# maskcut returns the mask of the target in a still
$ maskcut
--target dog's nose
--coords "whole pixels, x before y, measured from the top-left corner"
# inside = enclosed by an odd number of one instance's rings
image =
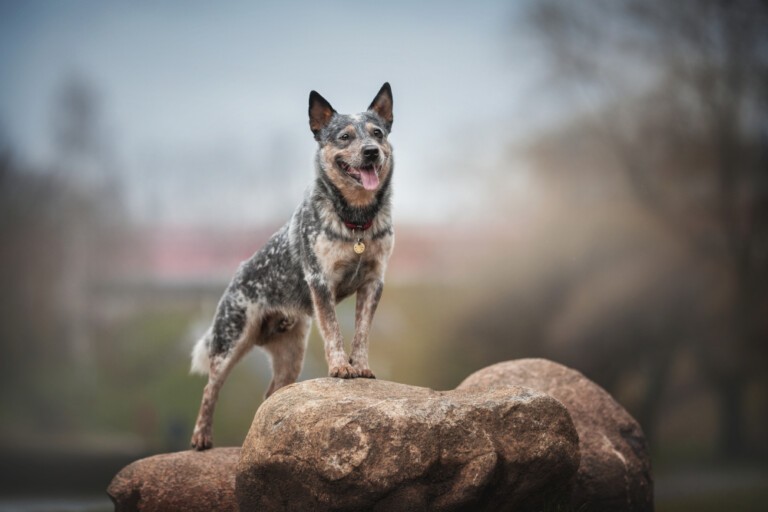
[[[367,146],[363,148],[363,155],[365,159],[369,161],[377,159],[379,155],[379,149],[375,146]]]

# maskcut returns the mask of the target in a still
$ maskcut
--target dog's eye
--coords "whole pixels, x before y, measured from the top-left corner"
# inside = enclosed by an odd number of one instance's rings
[[[373,135],[378,138],[384,137],[383,136],[383,132],[379,129],[377,128],[373,130]]]
[[[339,139],[345,141],[349,140],[350,137],[349,134],[345,133],[341,135],[340,134]]]

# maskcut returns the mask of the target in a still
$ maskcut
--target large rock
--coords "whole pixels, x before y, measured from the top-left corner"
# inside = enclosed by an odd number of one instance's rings
[[[134,511],[151,512],[208,512],[212,511],[223,512],[238,510],[234,494],[235,482],[235,470],[240,452],[240,448],[219,448],[203,452],[189,451],[159,455],[139,460],[123,468],[114,478],[108,487],[107,492],[115,505],[115,512],[130,512]]]
[[[463,390],[485,390],[509,386],[525,386],[547,393],[564,404],[572,417],[580,438],[581,460],[572,501],[572,510],[605,511],[641,512],[653,511],[653,484],[648,446],[640,426],[607,392],[577,371],[547,360],[539,359],[524,359],[495,364],[471,375],[456,389]]]
[[[441,392],[377,380],[316,379],[282,388],[259,408],[244,444],[237,470],[236,494],[241,510],[277,511],[442,510],[532,511],[557,506],[558,501],[567,501],[579,460],[578,437],[566,409],[549,395],[523,388]]]

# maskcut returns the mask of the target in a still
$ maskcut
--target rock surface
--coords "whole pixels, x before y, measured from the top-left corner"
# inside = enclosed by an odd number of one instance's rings
[[[604,390],[577,371],[547,360],[539,359],[523,359],[492,365],[469,376],[457,389],[462,390],[485,390],[509,386],[525,386],[544,392],[562,402],[569,411],[580,437],[581,460],[571,505],[573,510],[642,512],[653,511],[653,484],[648,446],[639,424]]]
[[[146,512],[166,512],[183,511],[187,512],[238,511],[234,493],[235,483],[235,469],[240,453],[240,448],[219,448],[203,452],[189,451],[158,455],[139,460],[123,468],[114,478],[108,487],[107,492],[115,505],[115,512],[141,511]]]
[[[453,510],[534,511],[568,500],[579,459],[578,437],[566,409],[557,401],[542,393],[519,387],[441,392],[377,380],[316,379],[288,386],[277,392],[259,408],[244,444],[237,470],[236,494],[241,510],[285,510],[308,511],[343,510],[430,511]]]

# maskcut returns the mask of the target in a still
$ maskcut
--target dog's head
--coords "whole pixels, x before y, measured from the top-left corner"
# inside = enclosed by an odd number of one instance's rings
[[[390,85],[385,83],[365,112],[352,115],[343,115],[336,112],[327,100],[315,91],[311,92],[309,98],[309,122],[311,130],[319,144],[318,162],[320,171],[340,190],[350,204],[357,206],[364,206],[372,201],[376,193],[387,180],[392,168],[392,148],[388,141],[393,121],[392,109],[393,103]]]

